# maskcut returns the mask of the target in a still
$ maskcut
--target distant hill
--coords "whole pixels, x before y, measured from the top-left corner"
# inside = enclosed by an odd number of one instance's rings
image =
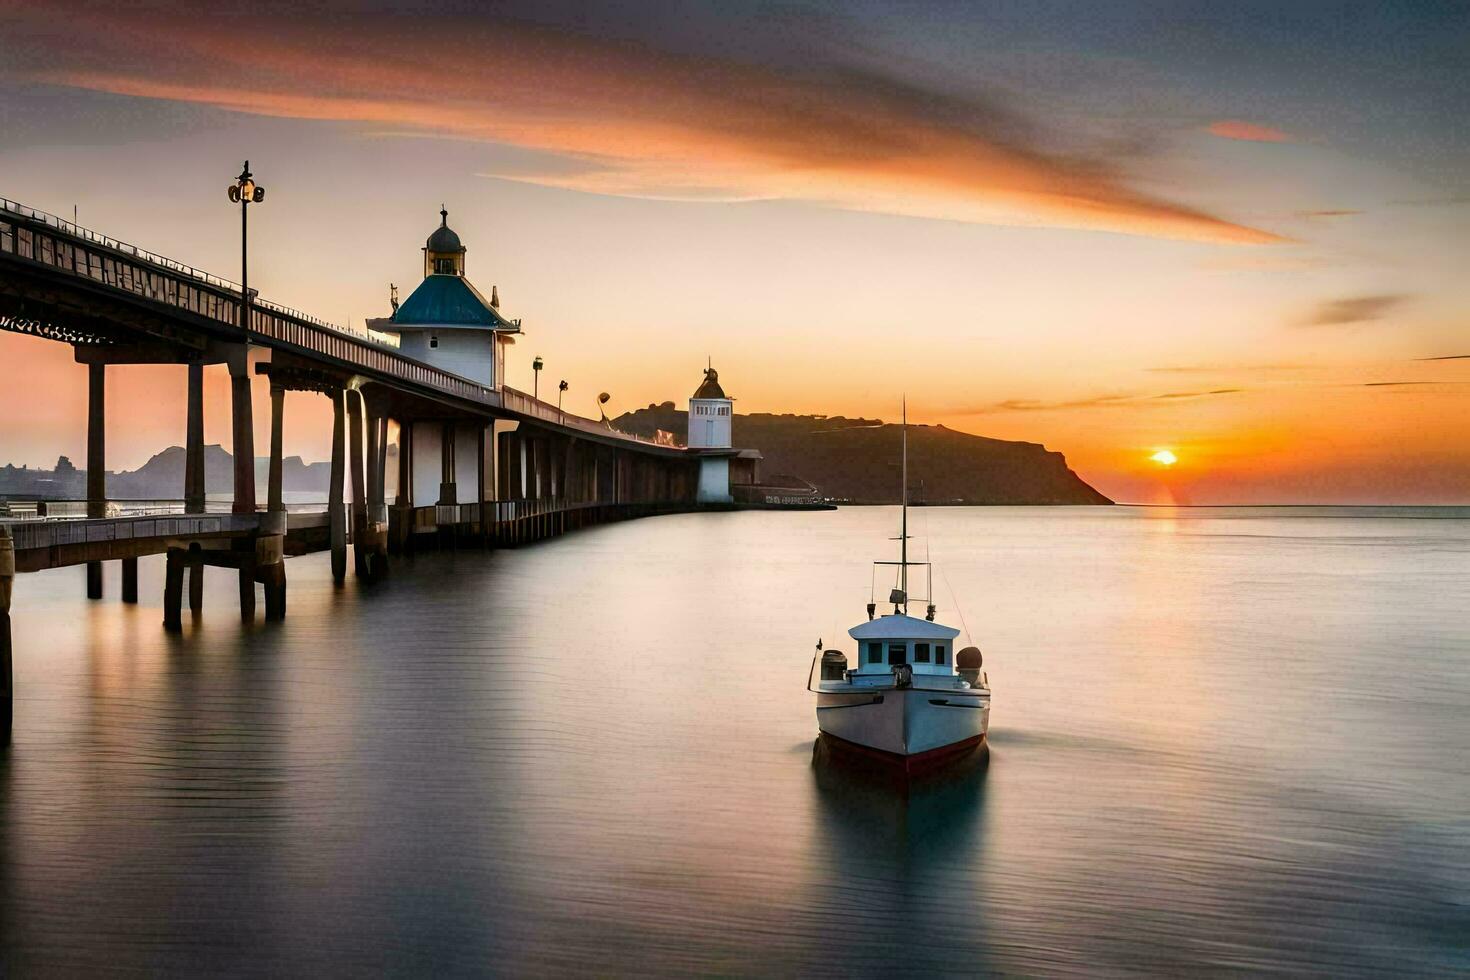
[[[911,501],[934,504],[1109,504],[1113,502],[1070,471],[1063,455],[1035,443],[1001,440],[963,433],[941,426],[909,425],[909,481]],[[733,417],[734,445],[758,449],[763,455],[761,478],[789,474],[815,485],[823,496],[861,503],[895,503],[899,500],[901,426],[875,419],[767,414],[759,413]],[[651,437],[660,429],[682,437],[687,430],[687,413],[667,402],[619,416],[612,424],[623,431]]]
[[[175,446],[159,452],[135,471],[106,472],[106,490],[108,497],[116,499],[182,499],[184,483],[185,449]],[[44,499],[84,499],[86,495],[86,472],[76,467],[63,455],[53,470],[8,466],[0,467],[0,493],[35,496]],[[330,465],[327,461],[307,464],[300,456],[283,457],[282,481],[284,491],[326,494],[330,483]],[[230,493],[233,489],[233,456],[217,444],[209,444],[204,448],[206,493]],[[257,486],[264,487],[268,476],[268,458],[258,456],[255,461]],[[390,473],[395,469],[396,446],[389,446],[388,451]]]
[[[107,495],[118,498],[177,498],[182,496],[184,483],[185,449],[175,445],[158,453],[137,470],[108,474]],[[299,456],[289,456],[282,459],[282,490],[289,492],[327,492],[330,480],[330,464],[326,462],[308,464]],[[233,456],[217,444],[209,444],[204,448],[205,468],[205,488],[207,493],[230,493],[233,489]],[[257,485],[263,486],[268,474],[268,458],[258,456],[255,461]]]

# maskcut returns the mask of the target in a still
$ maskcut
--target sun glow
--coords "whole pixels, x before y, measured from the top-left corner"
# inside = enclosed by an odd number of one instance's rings
[[[1177,463],[1178,459],[1176,455],[1171,451],[1167,449],[1159,449],[1148,458],[1164,467],[1170,467]]]

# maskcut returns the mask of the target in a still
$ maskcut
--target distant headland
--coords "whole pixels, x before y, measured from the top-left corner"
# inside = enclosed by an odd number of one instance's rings
[[[1114,502],[1081,479],[1067,465],[1064,455],[1036,443],[992,439],[937,426],[909,425],[909,479],[911,503],[941,505],[1110,504]],[[900,449],[901,426],[881,420],[832,416],[758,413],[734,416],[734,443],[758,447],[763,456],[761,471],[766,483],[791,478],[814,485],[822,497],[855,503],[898,503],[899,478],[896,467]],[[611,423],[622,431],[653,438],[660,432],[684,432],[687,415],[670,401],[621,415]]]

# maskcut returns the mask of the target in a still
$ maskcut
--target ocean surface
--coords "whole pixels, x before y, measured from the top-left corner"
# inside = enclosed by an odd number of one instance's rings
[[[820,751],[806,678],[816,640],[852,652],[843,631],[864,618],[873,560],[893,556],[894,508],[672,516],[606,526],[518,550],[422,554],[398,561],[385,583],[333,588],[326,555],[291,560],[288,620],[241,630],[232,572],[209,574],[203,614],[174,637],[161,631],[162,559],[142,562],[139,606],[121,605],[114,564],[105,602],[86,602],[81,568],[21,576],[14,591],[16,742],[0,763],[0,972],[493,974],[526,975],[685,973],[875,976],[911,973],[1445,975],[1470,971],[1470,509],[921,508],[910,512],[916,557],[933,556],[938,613],[982,648],[994,696],[990,750],[907,790]]]

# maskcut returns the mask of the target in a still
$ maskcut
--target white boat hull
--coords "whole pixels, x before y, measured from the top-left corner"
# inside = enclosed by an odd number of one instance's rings
[[[819,691],[816,715],[820,731],[850,744],[907,760],[917,757],[944,754],[946,750],[961,750],[982,741],[987,731],[990,708],[988,692],[981,697],[970,692],[905,688],[855,689],[848,691]]]

